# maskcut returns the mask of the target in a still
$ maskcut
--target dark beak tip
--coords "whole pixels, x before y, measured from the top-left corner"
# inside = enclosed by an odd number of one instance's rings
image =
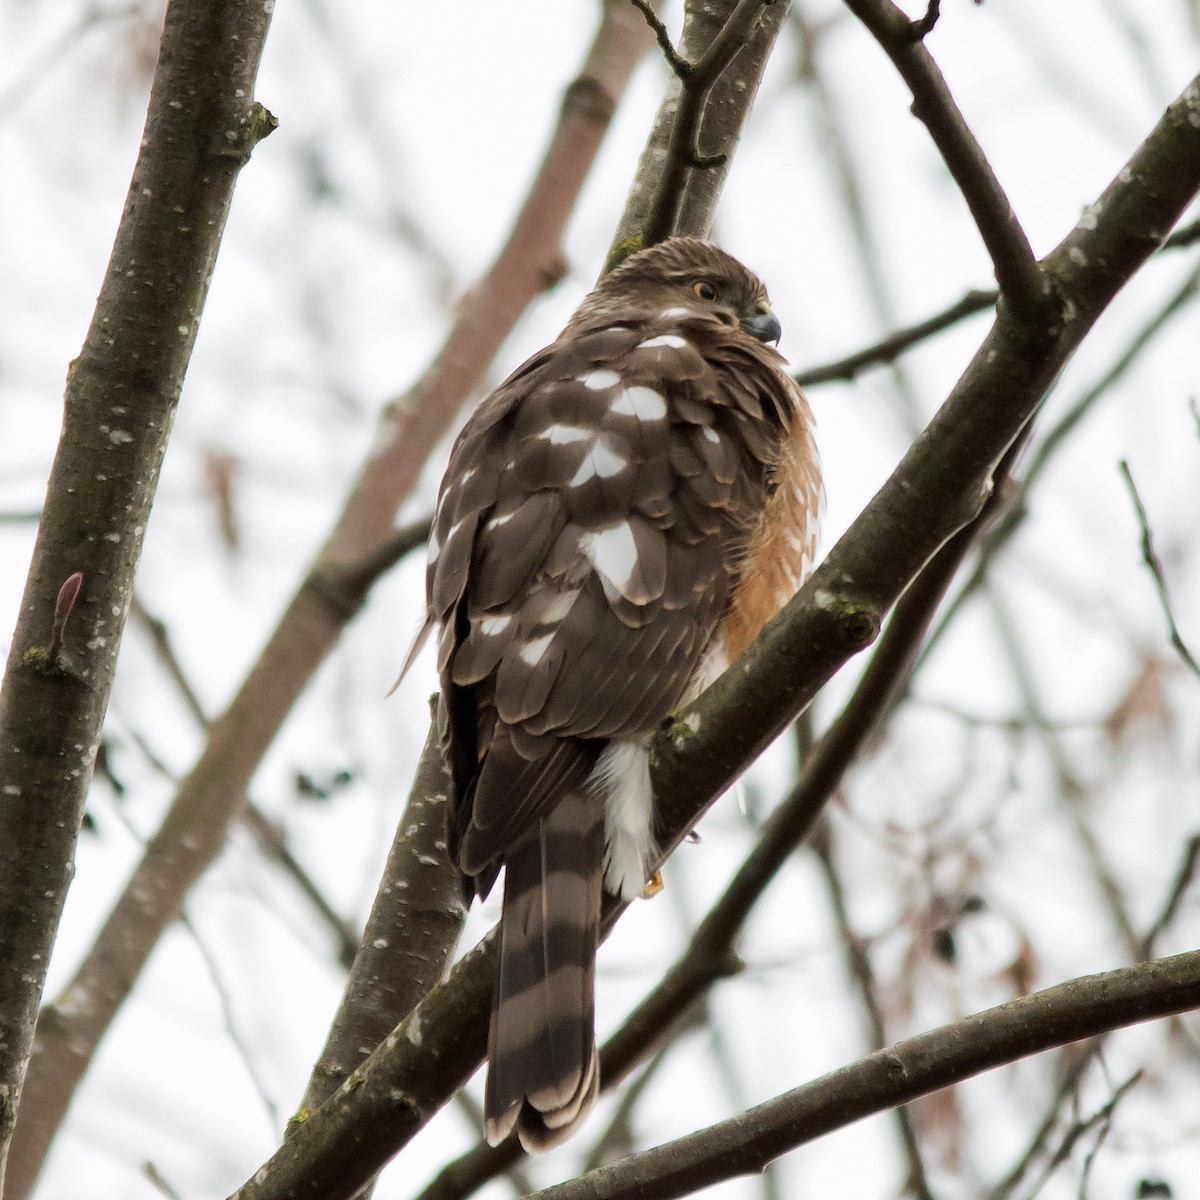
[[[769,312],[742,319],[741,324],[742,329],[753,337],[762,342],[777,345],[780,339],[782,332],[781,324],[773,312]]]

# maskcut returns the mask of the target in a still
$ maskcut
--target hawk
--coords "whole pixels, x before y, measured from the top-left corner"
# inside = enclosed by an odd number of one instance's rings
[[[602,888],[626,900],[642,895],[654,847],[648,744],[660,722],[714,680],[795,592],[812,564],[822,489],[809,408],[773,346],[781,331],[761,282],[735,259],[706,241],[678,236],[630,256],[588,295],[556,341],[523,364],[482,403],[457,437],[443,481],[429,545],[426,630],[439,625],[440,738],[452,779],[449,844],[469,899],[486,895],[505,868],[498,969],[490,1024],[485,1109],[487,1138],[495,1145],[515,1128],[527,1150],[542,1151],[564,1141],[593,1105],[600,1081],[593,1024],[594,977]]]

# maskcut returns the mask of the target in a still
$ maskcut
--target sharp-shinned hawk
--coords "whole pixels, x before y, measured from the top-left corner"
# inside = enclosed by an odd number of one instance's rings
[[[648,743],[658,725],[723,671],[795,592],[812,563],[822,490],[809,407],[772,345],[781,331],[760,281],[732,257],[704,241],[679,236],[633,255],[606,276],[581,305],[556,341],[520,366],[472,415],[453,446],[429,543],[428,625],[439,625],[440,737],[453,782],[449,843],[469,897],[486,895],[505,867],[499,966],[489,1033],[486,1132],[493,1145],[516,1128],[526,1149],[544,1150],[565,1139],[591,1108],[599,1087],[592,1007],[602,887],[625,899],[641,895],[654,850]]]

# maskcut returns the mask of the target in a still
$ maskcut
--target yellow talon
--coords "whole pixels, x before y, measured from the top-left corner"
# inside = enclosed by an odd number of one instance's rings
[[[650,899],[658,895],[665,887],[661,871],[656,871],[649,881],[643,886],[643,899]]]

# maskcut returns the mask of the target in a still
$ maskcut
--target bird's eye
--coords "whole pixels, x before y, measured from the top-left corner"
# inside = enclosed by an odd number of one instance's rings
[[[692,289],[695,295],[701,299],[707,301],[712,301],[716,299],[717,293],[716,289],[710,282],[701,280],[694,283]]]

